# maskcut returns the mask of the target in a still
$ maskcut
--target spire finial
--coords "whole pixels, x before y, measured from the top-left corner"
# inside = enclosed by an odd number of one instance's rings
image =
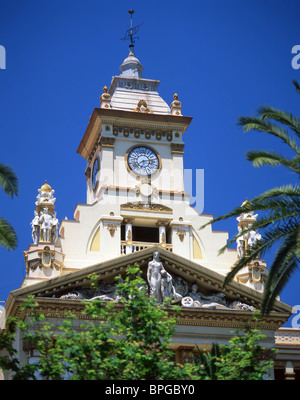
[[[131,9],[128,11],[130,15],[130,29],[127,30],[124,37],[120,40],[130,40],[129,51],[130,49],[130,54],[133,54],[134,52],[134,47],[135,39],[137,39],[140,37],[135,36],[137,33],[139,29],[139,27],[143,24],[140,24],[136,26],[133,27],[132,24],[132,15],[134,14],[134,10],[132,9]]]
[[[180,116],[182,115],[181,113],[182,105],[180,101],[178,99],[179,97],[177,93],[176,92],[173,96],[174,101],[171,104],[171,114],[174,115]]]

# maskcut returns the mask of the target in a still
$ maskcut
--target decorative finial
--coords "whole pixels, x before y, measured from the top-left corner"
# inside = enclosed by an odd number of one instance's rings
[[[140,37],[134,36],[138,33],[139,27],[143,24],[140,24],[134,27],[132,25],[132,15],[134,14],[134,10],[132,9],[131,9],[128,11],[130,15],[130,29],[127,30],[124,37],[120,40],[130,40],[129,51],[130,49],[130,54],[132,55],[135,53],[133,52],[134,48],[135,39],[137,39]]]
[[[182,106],[181,103],[178,99],[178,95],[176,92],[173,96],[174,101],[171,104],[171,114],[174,115],[179,116],[183,115],[181,113]]]
[[[246,196],[246,200],[243,202],[241,206],[242,206],[242,207],[248,203],[249,203],[248,199]]]
[[[50,193],[52,189],[50,185],[48,185],[47,180],[45,180],[45,184],[43,186],[42,184],[41,191],[43,192]]]
[[[107,86],[104,86],[102,90],[103,90],[103,94],[100,97],[100,104],[101,108],[111,108],[111,96],[108,92],[108,90]]]

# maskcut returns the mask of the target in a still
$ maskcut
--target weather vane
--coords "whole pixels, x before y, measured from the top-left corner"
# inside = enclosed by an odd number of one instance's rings
[[[131,9],[129,10],[130,18],[130,29],[127,30],[124,37],[120,40],[130,40],[130,44],[129,47],[131,52],[133,52],[134,45],[135,41],[135,39],[139,39],[140,38],[135,35],[138,33],[139,28],[142,24],[137,25],[133,27],[132,24],[132,16],[134,12],[135,11]]]

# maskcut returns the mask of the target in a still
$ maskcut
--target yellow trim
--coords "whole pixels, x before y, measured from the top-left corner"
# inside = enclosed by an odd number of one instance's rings
[[[94,251],[99,252],[100,250],[100,227],[98,227],[92,239],[90,247],[90,251]]]
[[[193,258],[196,259],[201,259],[203,258],[201,249],[198,242],[193,234]]]

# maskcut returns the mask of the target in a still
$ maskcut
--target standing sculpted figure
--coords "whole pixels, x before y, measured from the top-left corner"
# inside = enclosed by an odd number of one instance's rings
[[[39,222],[39,216],[37,211],[34,211],[34,215],[35,215],[34,219],[32,220],[30,224],[32,228],[32,237],[34,244],[37,244],[38,240]]]
[[[161,289],[162,277],[162,272],[166,272],[160,260],[158,252],[154,252],[153,255],[153,260],[148,263],[147,278],[150,288],[150,296],[155,298],[158,302],[158,303],[162,303],[163,302],[163,298]]]
[[[58,222],[59,222],[57,218],[56,217],[56,213],[55,210],[52,214],[51,225],[51,233],[54,245],[56,241],[58,236]]]
[[[177,293],[173,284],[173,279],[171,275],[165,270],[164,269],[161,273],[162,278],[161,283],[161,289],[163,301],[170,298],[176,301],[178,301],[182,299],[182,298],[181,294]]]
[[[175,300],[179,300],[183,297],[177,293],[172,282],[172,277],[165,269],[159,257],[159,252],[153,252],[153,260],[148,263],[147,278],[150,288],[150,296],[155,298],[159,304],[163,303],[166,298],[171,298]]]
[[[44,241],[50,242],[51,236],[50,238],[51,229],[52,225],[51,224],[52,217],[48,213],[48,209],[46,206],[43,210],[43,214],[41,215],[39,219],[39,223],[41,223],[41,228],[43,240]]]
[[[251,230],[249,234],[249,236],[248,243],[249,247],[253,247],[257,242],[257,241],[261,239],[261,235],[257,232],[255,230]]]
[[[243,235],[242,237],[237,238],[236,243],[237,243],[237,247],[238,257],[241,258],[244,256],[245,244],[245,243]]]

